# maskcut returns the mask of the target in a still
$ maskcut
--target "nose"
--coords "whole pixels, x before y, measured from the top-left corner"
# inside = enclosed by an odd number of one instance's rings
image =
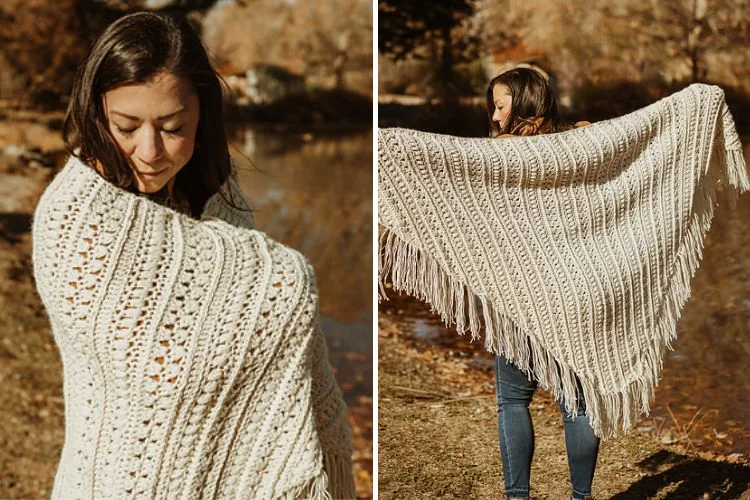
[[[496,108],[492,116],[493,121],[495,121],[499,123],[501,120],[500,114],[500,110]]]
[[[163,152],[163,143],[160,134],[152,127],[145,127],[142,132],[137,145],[137,157],[143,162],[150,165],[160,158]]]

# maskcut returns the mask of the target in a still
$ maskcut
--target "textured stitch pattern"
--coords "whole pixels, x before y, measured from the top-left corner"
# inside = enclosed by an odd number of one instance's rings
[[[318,297],[312,268],[301,254],[280,244],[253,228],[250,214],[233,209],[217,193],[207,203],[200,221],[115,186],[73,157],[44,191],[33,217],[33,266],[38,292],[47,311],[64,366],[65,441],[55,479],[52,498],[354,498],[351,464],[351,437],[346,408],[329,366],[324,337],[319,327]],[[238,204],[247,207],[234,176],[221,189]]]
[[[567,411],[577,412],[575,374],[581,379],[589,418],[596,434],[605,439],[631,429],[640,415],[647,414],[661,370],[664,351],[675,337],[680,312],[690,293],[690,281],[701,259],[704,239],[713,217],[717,193],[721,189],[733,205],[738,194],[750,189],[747,169],[733,121],[720,87],[696,84],[625,116],[557,134],[502,139],[462,138],[403,129],[379,130],[379,263],[380,299],[385,298],[384,282],[390,278],[394,288],[428,301],[447,323],[477,339],[484,328],[486,348],[493,353],[502,353],[565,403]]]

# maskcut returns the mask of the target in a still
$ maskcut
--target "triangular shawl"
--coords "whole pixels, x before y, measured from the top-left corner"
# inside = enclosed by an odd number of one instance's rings
[[[640,414],[647,414],[661,370],[665,346],[671,348],[681,310],[690,293],[690,281],[701,259],[704,239],[713,217],[718,182],[731,200],[750,186],[740,143],[721,88],[696,84],[628,115],[561,133],[500,139],[455,137],[404,129],[379,130],[378,153],[379,276],[382,299],[385,295],[384,282],[390,279],[394,288],[428,301],[448,325],[455,324],[461,333],[468,327],[474,340],[484,326],[487,350],[505,356],[565,403],[566,409],[575,415],[577,409],[575,375],[580,378],[586,403],[586,413],[596,434],[605,438],[631,429]]]
[[[64,365],[65,440],[52,494],[54,498],[325,498],[354,497],[351,463],[351,437],[346,408],[327,360],[327,349],[319,325],[318,297],[312,268],[303,256],[254,229],[248,214],[230,207],[217,193],[207,203],[200,221],[113,185],[73,156],[45,189],[33,218],[33,265],[37,288],[46,308]],[[246,206],[233,173],[221,189],[240,206]]]

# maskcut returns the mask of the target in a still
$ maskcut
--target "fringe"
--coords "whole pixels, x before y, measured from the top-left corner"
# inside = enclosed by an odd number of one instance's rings
[[[716,154],[717,167],[726,173],[721,180],[724,185],[730,208],[734,209],[738,195],[750,190],[750,178],[743,154],[741,142],[735,128],[731,112],[726,104],[722,99],[714,131],[714,143],[712,149]]]
[[[717,148],[718,162],[725,172],[725,176],[722,180],[725,186],[725,192],[730,208],[735,209],[738,195],[750,190],[750,179],[742,150],[730,149]]]
[[[581,379],[587,406],[586,414],[590,417],[596,433],[606,438],[615,437],[627,432],[636,424],[639,417],[650,413],[650,401],[655,397],[655,390],[663,365],[663,356],[666,349],[673,350],[671,343],[676,337],[676,329],[682,310],[690,295],[690,283],[701,262],[705,238],[713,220],[716,201],[716,186],[723,173],[720,168],[709,168],[704,178],[700,179],[688,225],[678,250],[666,288],[657,311],[656,330],[651,342],[641,353],[642,372],[627,385],[614,393],[602,394],[586,380]],[[593,410],[589,416],[589,406]]]
[[[350,456],[325,452],[323,456],[323,468],[319,473],[303,483],[285,492],[283,498],[290,500],[303,499],[323,500],[344,499],[356,499],[356,490],[352,470],[352,464]]]
[[[571,368],[555,359],[539,341],[523,330],[499,310],[485,297],[477,296],[458,280],[450,277],[442,270],[434,259],[413,245],[402,240],[395,233],[384,226],[380,226],[379,247],[379,272],[378,277],[380,289],[384,291],[384,282],[390,278],[394,290],[404,292],[428,303],[433,311],[438,313],[447,326],[454,326],[461,336],[470,330],[472,342],[480,337],[481,326],[480,315],[483,321],[485,330],[485,349],[496,355],[503,355],[527,375],[536,379],[541,387],[551,392],[557,400],[562,399],[566,410],[574,416],[578,412],[577,389],[574,373]],[[589,404],[590,397],[593,403],[596,390],[581,380],[587,404],[587,413],[592,419],[592,426],[597,432],[599,406],[595,403]],[[384,292],[379,298],[388,300]]]
[[[459,334],[465,334],[467,330],[471,332],[471,341],[479,339],[483,321],[485,330],[485,348],[496,355],[502,354],[526,374],[538,380],[541,386],[564,400],[566,409],[574,415],[577,411],[576,385],[573,371],[565,365],[557,362],[541,343],[517,326],[511,319],[504,315],[485,297],[477,296],[464,284],[446,274],[435,260],[412,244],[407,243],[386,227],[380,225],[379,248],[379,272],[378,279],[381,292],[380,299],[386,299],[384,283],[389,278],[395,291],[401,291],[427,302],[434,312],[438,313],[447,326],[455,326]]]
[[[325,471],[321,471],[319,474],[314,476],[307,481],[287,491],[282,497],[286,500],[308,499],[333,500],[328,490],[328,478]]]
[[[709,168],[699,183],[691,214],[658,310],[656,330],[651,342],[641,353],[641,372],[621,388],[607,388],[606,392],[592,381],[575,373],[572,368],[554,357],[531,332],[525,332],[485,297],[478,296],[455,277],[449,276],[433,258],[414,245],[403,240],[389,228],[380,225],[378,261],[379,300],[387,300],[385,282],[390,279],[394,290],[404,292],[427,302],[448,327],[455,325],[459,334],[464,334],[468,326],[472,341],[480,337],[481,327],[479,305],[485,328],[485,347],[490,353],[502,354],[528,376],[533,377],[558,400],[562,400],[566,410],[575,418],[578,410],[576,374],[580,380],[586,405],[586,414],[596,435],[603,439],[620,436],[633,428],[639,417],[650,413],[649,401],[653,399],[663,365],[664,348],[672,349],[671,342],[676,336],[676,326],[683,307],[690,295],[690,283],[701,261],[705,237],[713,219],[717,183],[724,174],[733,192],[750,190],[750,182],[741,152],[720,149],[722,168]]]
[[[321,497],[321,498],[344,499],[352,499],[356,498],[356,491],[352,468],[351,452],[345,455],[341,454],[324,453],[324,469],[329,480],[328,485],[329,497]]]

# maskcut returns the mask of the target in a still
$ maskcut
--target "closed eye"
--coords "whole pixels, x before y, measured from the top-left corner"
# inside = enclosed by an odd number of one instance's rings
[[[135,131],[137,127],[135,128],[129,128],[125,129],[115,125],[115,129],[116,129],[118,133],[126,137],[130,136]],[[177,135],[182,131],[183,127],[179,127],[175,129],[161,129],[166,133],[172,135]]]
[[[124,136],[129,136],[137,129],[133,128],[125,129],[118,127],[120,126],[115,125],[115,129],[116,129],[118,133]]]

